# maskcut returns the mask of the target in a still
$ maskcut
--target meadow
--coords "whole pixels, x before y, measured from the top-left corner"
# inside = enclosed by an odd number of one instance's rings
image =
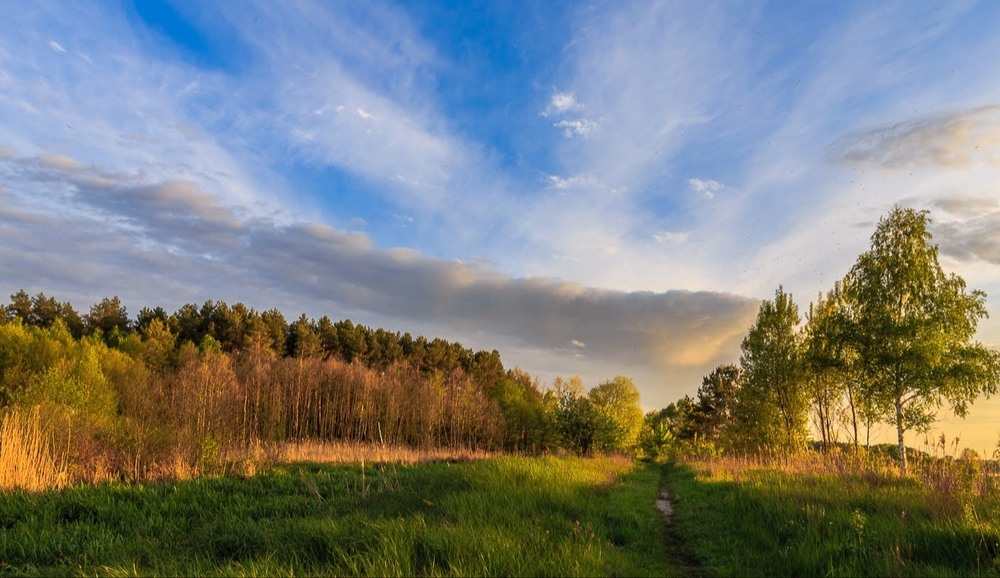
[[[849,451],[813,452],[775,457],[682,458],[665,464],[620,457],[466,455],[428,454],[405,448],[316,443],[284,449],[284,459],[309,460],[263,464],[253,476],[236,472],[183,480],[82,484],[41,491],[4,490],[0,497],[0,573],[21,575],[460,576],[1000,576],[1000,494],[990,462],[921,455],[913,460],[910,473],[901,476],[890,455]],[[667,524],[653,503],[665,486],[674,511]]]
[[[700,564],[705,576],[1000,576],[1000,496],[996,475],[983,469],[983,462],[924,456],[911,464],[913,471],[904,477],[886,456],[834,452],[829,455],[814,453],[778,458],[721,458],[684,460],[665,466],[665,482],[674,499],[673,525]]]
[[[0,572],[21,575],[209,575],[288,576],[296,575],[463,576],[479,575],[674,576],[680,571],[668,564],[663,518],[651,505],[659,491],[662,470],[657,465],[612,457],[496,457],[488,459],[456,462],[336,464],[298,463],[273,466],[255,476],[204,477],[190,480],[135,483],[106,482],[35,493],[7,490],[0,497]]]

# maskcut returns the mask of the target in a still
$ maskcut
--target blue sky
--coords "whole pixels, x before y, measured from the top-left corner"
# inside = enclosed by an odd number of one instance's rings
[[[134,312],[142,305],[178,306],[211,299],[282,309],[290,319],[303,312],[462,341],[470,347],[499,348],[505,359],[544,378],[580,373],[590,385],[619,373],[634,377],[650,409],[691,393],[716,364],[738,360],[739,344],[759,305],[781,283],[802,307],[849,270],[882,216],[896,204],[931,210],[943,265],[987,293],[994,318],[981,323],[980,340],[1000,345],[1000,34],[1000,4],[993,2],[743,2],[299,2],[35,2],[21,5],[0,23],[0,274],[4,291],[42,291],[83,307],[117,293]],[[996,445],[1000,402],[978,404],[967,421],[944,421],[939,427],[982,450]]]

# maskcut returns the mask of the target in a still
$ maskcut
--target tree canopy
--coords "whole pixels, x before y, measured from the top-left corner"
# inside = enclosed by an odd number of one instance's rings
[[[761,305],[756,320],[741,344],[742,355],[740,361],[743,372],[743,382],[738,394],[734,415],[736,429],[743,438],[742,445],[759,449],[793,449],[803,446],[808,434],[806,416],[808,401],[804,380],[800,341],[796,328],[800,321],[798,309],[791,296],[779,287],[773,300],[764,301]]]
[[[846,299],[852,311],[850,334],[858,356],[857,367],[866,377],[864,382],[880,415],[896,428],[901,468],[906,469],[905,432],[912,429],[923,431],[929,427],[943,401],[948,401],[956,415],[964,416],[970,404],[980,396],[995,394],[1000,376],[998,354],[973,341],[978,321],[987,315],[984,291],[967,291],[965,280],[954,274],[945,274],[938,261],[938,247],[931,243],[928,212],[895,207],[888,216],[881,219],[871,239],[871,248],[860,256],[848,275]]]
[[[793,298],[779,285],[773,299],[762,302],[755,320],[742,342],[739,365],[721,365],[704,378],[695,398],[685,395],[662,410],[646,413],[640,446],[649,457],[681,453],[706,457],[724,451],[794,451],[803,448],[810,435],[809,414],[824,450],[846,432],[856,447],[869,446],[872,425],[882,422],[894,427],[901,469],[906,470],[905,432],[927,430],[946,403],[957,416],[964,417],[978,397],[995,394],[1000,384],[1000,353],[974,341],[978,322],[987,316],[985,292],[967,289],[963,278],[943,271],[929,229],[928,212],[896,207],[879,221],[868,248],[844,277],[809,306],[804,326]]]

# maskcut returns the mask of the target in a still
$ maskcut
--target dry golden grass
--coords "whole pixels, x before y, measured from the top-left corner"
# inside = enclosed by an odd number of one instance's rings
[[[949,455],[935,455],[928,453],[911,461],[908,473],[902,474],[896,461],[888,456],[864,451],[833,449],[827,453],[807,452],[782,456],[731,456],[706,459],[689,459],[683,460],[707,480],[730,482],[750,481],[768,471],[776,472],[795,477],[831,478],[845,481],[854,480],[860,481],[864,487],[879,487],[893,484],[904,478],[917,482],[924,490],[927,503],[934,514],[943,517],[963,516],[978,518],[975,504],[987,499],[995,501],[1000,487],[1000,479],[979,459],[956,459]]]
[[[834,448],[825,453],[817,452],[805,452],[782,455],[755,455],[751,454],[704,459],[683,460],[711,479],[726,480],[743,480],[753,472],[763,470],[774,470],[793,475],[828,475],[840,477],[851,476],[858,476],[866,478],[890,478],[899,477],[899,471],[894,462],[883,456]]]
[[[494,453],[460,448],[439,448],[421,449],[398,445],[386,445],[373,443],[351,442],[334,442],[310,440],[301,442],[285,444],[277,449],[274,457],[277,462],[353,463],[405,463],[409,464],[443,460],[476,460],[492,457]]]
[[[23,489],[31,491],[40,491],[60,488],[66,485],[68,478],[65,458],[57,452],[44,434],[38,408],[26,415],[14,407],[4,415],[0,424],[0,489]]]

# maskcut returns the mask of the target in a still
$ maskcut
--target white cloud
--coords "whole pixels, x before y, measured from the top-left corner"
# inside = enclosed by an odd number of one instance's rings
[[[569,189],[576,189],[584,187],[589,188],[600,187],[603,186],[592,177],[587,175],[577,175],[569,177],[561,177],[557,175],[548,175],[548,181],[551,188],[562,190]]]
[[[584,108],[578,102],[572,92],[558,92],[553,94],[547,107],[542,112],[542,116],[552,116],[563,117],[568,113],[578,111]],[[577,136],[587,137],[598,128],[598,122],[584,118],[568,119],[564,118],[553,124],[554,127],[564,129],[563,133],[566,138]]]
[[[65,53],[66,51],[60,44],[54,41],[50,41],[49,43],[49,47],[54,51],[58,53]]]
[[[681,244],[686,243],[689,239],[691,235],[691,231],[680,231],[676,232],[672,231],[665,231],[654,234],[654,238],[658,243]]]
[[[577,102],[573,93],[569,92],[558,92],[553,94],[547,107],[542,113],[543,116],[558,115],[581,109],[583,107]]]
[[[357,10],[318,1],[304,0],[280,7],[267,3],[251,3],[241,12],[204,6],[206,20],[223,20],[238,31],[251,53],[252,79],[240,79],[248,96],[247,108],[253,110],[262,101],[274,106],[273,110],[258,112],[248,119],[239,119],[273,155],[293,156],[294,161],[335,168],[377,184],[371,191],[405,210],[440,215],[465,208],[462,182],[475,174],[481,177],[491,172],[475,146],[451,134],[432,96],[434,68],[442,65],[427,42],[401,12],[374,3]],[[275,23],[267,39],[260,37],[258,21]]]
[[[567,139],[576,136],[588,137],[591,133],[597,129],[598,125],[595,121],[584,119],[578,119],[576,120],[563,120],[554,124],[555,127],[564,128],[564,135]]]
[[[715,257],[710,244],[717,234],[698,235],[703,226],[710,228],[717,217],[706,212],[707,203],[694,203],[683,185],[676,187],[677,155],[687,139],[686,134],[696,134],[722,110],[736,109],[724,97],[739,90],[725,86],[741,68],[742,59],[730,51],[743,35],[732,31],[731,15],[717,5],[695,16],[682,4],[620,3],[578,12],[572,40],[564,52],[563,75],[553,80],[561,89],[550,95],[546,113],[561,137],[553,144],[558,178],[549,178],[549,194],[537,196],[528,203],[521,219],[515,220],[529,247],[518,256],[521,269],[536,274],[557,274],[573,280],[608,288],[661,287],[707,288],[712,275],[704,264]],[[684,251],[663,251],[665,245],[682,241],[679,232],[698,237],[700,244]],[[564,175],[586,175],[595,185],[587,186]],[[705,70],[719,71],[706,76]]]
[[[698,194],[708,199],[714,198],[716,193],[723,189],[723,185],[715,180],[706,179],[692,178],[687,181],[689,190]]]
[[[569,160],[580,166],[589,166],[604,181],[639,192],[655,179],[655,167],[667,161],[684,141],[682,134],[712,118],[715,106],[733,89],[723,84],[731,78],[729,70],[738,70],[740,58],[731,50],[742,34],[733,31],[731,16],[719,6],[693,12],[683,4],[636,3],[614,5],[610,8],[581,12],[572,46],[569,50],[571,78],[557,80],[579,102],[586,102],[587,119],[600,119],[600,135],[585,123],[565,127],[572,135],[581,130],[590,135],[586,146],[567,150]],[[725,71],[720,74],[704,75],[705,70]]]

